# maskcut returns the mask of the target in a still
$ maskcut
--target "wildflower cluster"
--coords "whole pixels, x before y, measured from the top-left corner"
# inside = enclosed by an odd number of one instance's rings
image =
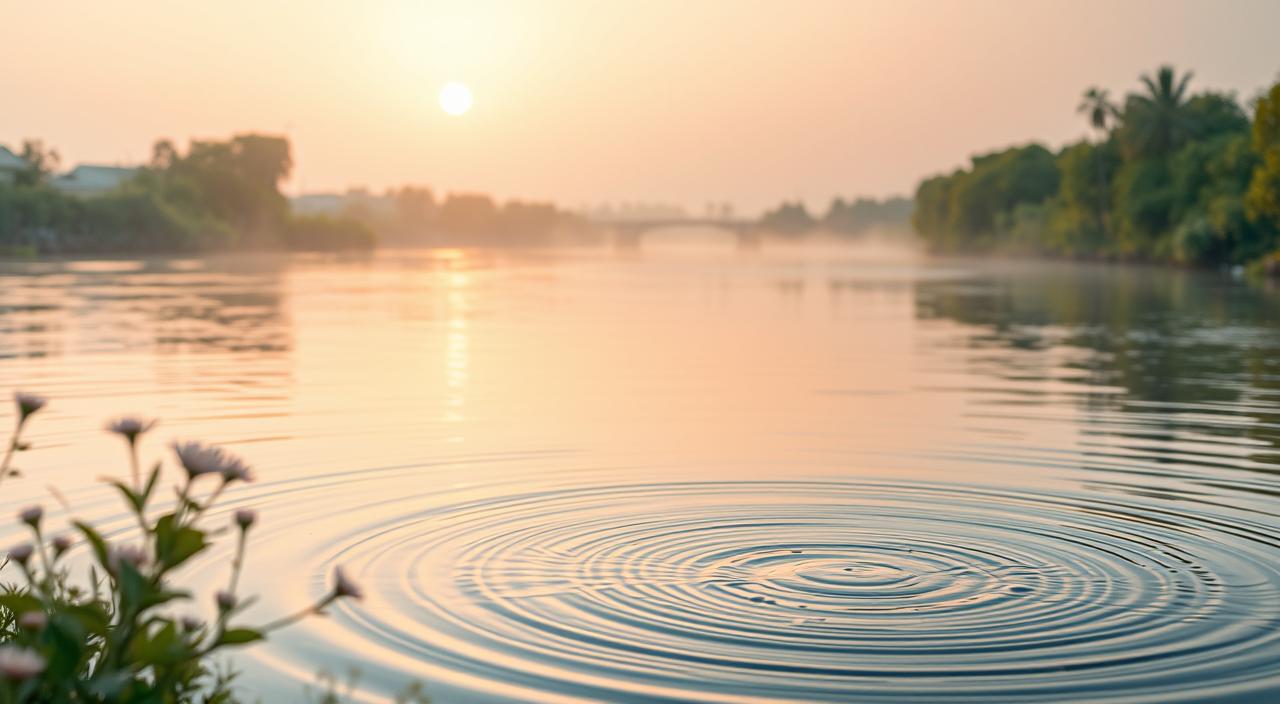
[[[247,463],[220,448],[197,442],[175,443],[172,448],[183,473],[175,489],[177,499],[170,505],[156,506],[154,501],[161,474],[161,462],[143,476],[138,462],[138,445],[155,421],[121,417],[106,428],[126,440],[131,460],[131,482],[111,481],[138,524],[134,542],[111,542],[86,522],[73,521],[68,531],[50,535],[43,506],[23,508],[17,517],[31,534],[31,540],[10,547],[0,562],[0,575],[19,581],[0,580],[0,704],[24,704],[28,702],[204,702],[211,704],[234,702],[233,673],[213,665],[213,656],[226,648],[253,643],[343,598],[362,598],[361,589],[338,567],[330,591],[304,610],[260,627],[240,625],[239,616],[254,600],[240,597],[237,591],[249,533],[258,522],[257,513],[247,508],[234,512],[230,526],[207,528],[202,520],[226,488],[254,479]],[[238,539],[227,587],[213,594],[216,615],[208,621],[196,615],[174,615],[194,597],[173,584],[174,571],[211,546],[211,539],[229,529]],[[17,474],[12,465],[15,454],[30,447],[21,438],[29,420],[46,406],[45,398],[21,393],[15,395],[18,413],[16,430],[0,462],[0,483]],[[87,574],[75,579],[68,554],[80,548],[87,550]]]

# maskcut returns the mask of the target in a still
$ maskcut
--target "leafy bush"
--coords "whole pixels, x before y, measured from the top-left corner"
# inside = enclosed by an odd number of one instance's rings
[[[111,192],[90,198],[70,196],[45,185],[26,187],[0,186],[0,250],[16,253],[59,253],[180,252],[226,248],[234,243],[234,233],[228,225],[199,210],[185,208],[164,196],[161,192],[138,183],[131,183]]]
[[[1259,258],[1250,264],[1248,271],[1252,276],[1272,278],[1280,279],[1280,249],[1269,254]]]
[[[1208,218],[1201,214],[1192,214],[1185,218],[1174,231],[1172,238],[1172,248],[1171,255],[1175,262],[1185,264],[1193,264],[1202,263],[1214,246],[1215,238],[1212,224]]]
[[[0,586],[0,703],[17,704],[32,702],[208,703],[225,704],[236,701],[232,670],[215,665],[214,657],[228,649],[262,640],[271,632],[322,611],[336,600],[362,597],[361,590],[339,568],[334,571],[332,587],[322,598],[299,612],[261,626],[244,626],[238,617],[252,601],[236,593],[248,537],[258,518],[254,510],[238,510],[229,527],[207,527],[206,515],[227,487],[253,480],[250,468],[239,458],[219,448],[192,441],[172,446],[181,469],[172,506],[153,505],[162,474],[159,461],[144,476],[138,462],[138,441],[154,426],[152,421],[123,417],[106,428],[126,440],[130,458],[130,481],[110,480],[139,526],[135,541],[111,542],[86,522],[73,521],[71,532],[52,535],[40,505],[22,510],[18,519],[30,529],[33,540],[12,547],[0,570],[23,581]],[[227,589],[215,592],[216,616],[211,621],[173,614],[174,608],[192,602],[193,594],[174,585],[174,574],[229,529],[238,542]],[[0,483],[15,476],[13,457],[28,447],[21,435],[29,420],[45,406],[44,398],[19,393],[17,427],[0,464]],[[69,555],[84,547],[88,552],[87,575],[74,575]]]

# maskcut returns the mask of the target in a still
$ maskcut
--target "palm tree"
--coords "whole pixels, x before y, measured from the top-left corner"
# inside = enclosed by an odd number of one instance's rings
[[[1093,150],[1093,157],[1096,166],[1098,182],[1097,201],[1097,220],[1099,228],[1105,234],[1108,229],[1107,222],[1107,205],[1109,200],[1107,192],[1107,181],[1103,150],[1109,121],[1119,115],[1114,104],[1110,101],[1107,90],[1091,87],[1084,94],[1077,111],[1088,116],[1090,125],[1102,134],[1103,138]]]
[[[1144,75],[1139,78],[1146,89],[1146,94],[1131,95],[1125,112],[1125,120],[1132,123],[1132,136],[1137,153],[1142,156],[1165,156],[1172,152],[1181,142],[1187,133],[1189,125],[1185,109],[1187,96],[1187,87],[1193,75],[1190,71],[1179,78],[1173,66],[1163,65],[1152,75]]]
[[[1118,115],[1115,105],[1109,100],[1108,90],[1091,87],[1083,94],[1081,102],[1077,109],[1079,113],[1088,115],[1089,121],[1092,127],[1100,132],[1106,132],[1109,120]]]

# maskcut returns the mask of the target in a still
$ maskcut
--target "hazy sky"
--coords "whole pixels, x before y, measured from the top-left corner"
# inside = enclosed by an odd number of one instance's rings
[[[1119,94],[1134,87],[1137,75],[1167,61],[1196,71],[1195,87],[1231,88],[1247,99],[1280,74],[1280,1],[1157,2],[753,1],[684,0],[511,2],[172,0],[165,2],[0,0],[6,27],[0,47],[0,142],[16,147],[23,137],[41,137],[62,151],[64,163],[143,161],[156,138],[222,137],[241,131],[284,133],[293,140],[297,165],[290,191],[423,183],[440,190],[482,190],[505,196],[552,198],[570,207],[607,200],[671,201],[698,208],[707,200],[730,200],[743,212],[799,196],[820,207],[835,195],[907,193],[923,175],[953,168],[974,152],[1036,138],[1058,145],[1087,131],[1075,108],[1083,88],[1095,83]],[[438,88],[449,79],[466,83],[475,95],[475,107],[464,117],[448,117],[437,105]]]

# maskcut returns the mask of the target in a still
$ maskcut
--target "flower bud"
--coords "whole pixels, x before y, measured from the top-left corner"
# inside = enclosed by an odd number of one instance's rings
[[[17,407],[18,407],[20,420],[24,421],[30,416],[42,409],[47,403],[47,399],[38,395],[21,392],[17,392],[14,396]]]
[[[55,557],[59,557],[72,547],[73,543],[72,539],[69,536],[61,535],[56,537],[52,540],[52,544],[54,551]]]
[[[341,566],[334,568],[333,577],[333,594],[335,598],[341,598],[350,597],[359,600],[363,598],[363,590],[359,585],[348,577]]]
[[[8,554],[11,560],[25,566],[30,559],[34,551],[34,547],[29,543],[22,543],[11,547]]]
[[[39,526],[44,514],[43,508],[38,505],[33,505],[22,510],[19,514],[20,520],[30,526],[35,530],[39,530]]]
[[[242,530],[246,530],[252,526],[257,520],[257,512],[251,509],[240,509],[235,512],[235,522]]]

